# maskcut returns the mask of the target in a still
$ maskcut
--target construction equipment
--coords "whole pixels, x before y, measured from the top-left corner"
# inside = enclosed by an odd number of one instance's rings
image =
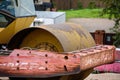
[[[1,55],[9,53],[12,53],[8,56],[0,56],[0,75],[2,76],[6,76],[10,77],[11,80],[17,79],[17,80],[22,78],[19,77],[23,77],[22,80],[27,78],[29,77],[30,79],[35,78],[36,80],[36,78],[44,80],[58,80],[59,77],[60,79],[61,80],[76,80],[83,79],[91,72],[92,68],[96,66],[114,61],[114,53],[115,47],[113,46],[100,46],[92,47],[96,45],[92,37],[89,33],[88,31],[87,31],[79,25],[71,23],[66,23],[50,25],[46,25],[35,27],[29,27],[33,21],[35,17],[35,12],[33,0],[5,0],[8,2],[4,2],[5,4],[0,5],[0,36],[1,52],[0,50]],[[48,67],[39,67],[40,71],[38,70],[38,66],[43,65],[41,64],[45,64],[42,66],[48,66]],[[14,49],[19,48],[21,49],[19,50],[14,50]],[[81,49],[85,49],[87,50],[78,51]],[[42,50],[46,52],[41,52],[38,50]],[[62,53],[60,52],[64,52],[64,54],[59,54],[57,53]],[[50,64],[46,65],[50,60]],[[30,49],[28,50],[21,50],[22,49]],[[36,49],[39,51],[33,50],[31,49]],[[66,64],[70,64],[68,66],[64,65]],[[51,70],[49,71],[49,66],[50,68]],[[86,49],[86,48],[90,48],[91,49]],[[77,52],[74,50],[78,50]],[[70,56],[70,61],[69,59]],[[105,61],[100,61],[103,60]],[[27,68],[28,70],[25,69]],[[40,70],[43,69],[45,70]]]
[[[0,14],[1,12],[1,20],[0,24],[2,24],[2,28],[0,28],[0,44],[7,44],[8,49],[11,49],[23,47],[40,48],[42,44],[44,48],[46,46],[47,46],[51,48],[51,45],[53,49],[54,47],[54,51],[64,52],[65,51],[71,51],[79,49],[84,48],[90,47],[95,45],[95,43],[93,39],[89,33],[89,32],[84,29],[79,25],[78,25],[71,23],[66,23],[53,25],[49,25],[36,27],[29,27],[30,25],[33,21],[35,17],[35,12],[33,4],[33,0],[25,1],[27,0],[8,0],[11,1],[11,5],[7,8],[11,7],[10,8],[9,10],[8,8],[6,12],[6,9],[1,9]],[[10,14],[10,13],[14,14],[14,16]],[[8,11],[13,11],[9,13],[8,12]],[[7,24],[5,25],[3,27],[3,24]],[[67,44],[68,42],[69,44],[69,45]],[[27,3],[24,3],[25,2]],[[82,42],[83,41],[85,42]]]

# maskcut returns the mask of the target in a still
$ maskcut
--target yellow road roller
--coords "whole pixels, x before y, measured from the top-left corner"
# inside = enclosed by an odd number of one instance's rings
[[[68,52],[81,49],[88,48],[95,46],[95,43],[92,37],[89,32],[84,29],[84,28],[77,24],[71,23],[65,23],[48,25],[44,25],[36,27],[29,27],[34,20],[35,16],[36,17],[34,5],[33,0],[1,0],[0,3],[0,43],[1,49],[7,49],[12,50],[18,48],[16,49],[23,48],[32,49],[36,49],[44,51],[61,52]],[[89,69],[82,72],[78,75],[74,75],[74,77],[79,76],[80,76],[80,79],[73,78],[69,79],[71,78],[67,78],[71,76],[68,76],[61,78],[61,80],[81,80],[85,78],[92,70],[93,69]],[[22,79],[29,80],[36,80],[36,77],[35,79],[31,78],[24,78],[10,77],[11,80],[19,80],[17,79],[24,80]],[[49,80],[48,79],[42,79],[41,79],[37,78],[37,80]],[[53,80],[53,78],[48,78],[51,80]]]
[[[59,52],[63,52],[76,50],[93,46],[95,45],[95,43],[89,32],[84,29],[79,25],[71,23],[65,23],[50,25],[46,25],[35,27],[29,27],[33,21],[36,16],[35,13],[34,5],[33,0],[3,0],[2,2],[1,0],[0,11],[0,42],[1,46],[3,45],[7,45],[7,48],[10,49],[25,47],[28,47],[40,49],[54,51]]]

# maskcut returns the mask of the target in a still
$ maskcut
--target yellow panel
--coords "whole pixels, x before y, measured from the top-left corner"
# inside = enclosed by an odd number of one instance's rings
[[[5,28],[3,29],[1,29],[0,36],[0,44],[7,44],[12,37],[13,37],[13,35],[22,29],[23,29],[30,26],[30,25],[34,19],[34,17],[25,17],[21,18],[17,18],[10,24]]]
[[[4,28],[0,28],[0,33],[3,29],[4,31]]]
[[[15,26],[15,21],[13,22],[9,25],[8,26],[8,27],[3,29],[0,33],[0,44],[6,44],[10,39],[13,35],[14,34]]]
[[[23,18],[18,18],[16,21],[15,33],[16,33],[22,29],[29,27],[33,21],[35,17],[25,17]]]

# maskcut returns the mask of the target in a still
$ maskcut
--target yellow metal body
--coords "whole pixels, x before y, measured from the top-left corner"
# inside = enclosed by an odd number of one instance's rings
[[[79,25],[72,23],[65,23],[61,24],[47,25],[36,27],[24,29],[25,30],[21,31],[13,37],[13,39],[9,42],[8,46],[13,48],[12,49],[16,48],[27,47],[36,48],[44,50],[54,51],[61,52],[66,52],[70,51],[77,50],[85,48],[91,47],[95,45],[95,43],[92,37],[89,32],[84,29]],[[11,45],[14,43],[14,45],[12,46]],[[21,36],[22,35],[24,36]]]
[[[34,19],[34,17],[20,17],[22,18],[17,18],[5,28],[0,28],[0,44],[7,44],[9,41],[13,36],[14,35],[19,31],[30,26],[31,22],[32,23]]]
[[[3,29],[4,31],[4,28],[0,28],[0,33]]]

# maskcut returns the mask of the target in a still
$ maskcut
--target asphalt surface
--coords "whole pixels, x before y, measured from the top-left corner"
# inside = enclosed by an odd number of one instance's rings
[[[100,74],[91,74],[84,80],[120,80],[120,74],[116,73],[104,73]]]
[[[120,74],[116,73],[103,73],[101,74],[91,74],[85,79],[83,80],[120,80]],[[8,77],[0,77],[0,80],[9,80]]]
[[[67,22],[70,22],[75,23],[80,25],[86,29],[90,32],[95,32],[97,30],[105,30],[106,33],[111,33],[110,28],[112,28],[114,25],[114,21],[112,20],[100,18],[71,18],[73,19],[68,19]]]

